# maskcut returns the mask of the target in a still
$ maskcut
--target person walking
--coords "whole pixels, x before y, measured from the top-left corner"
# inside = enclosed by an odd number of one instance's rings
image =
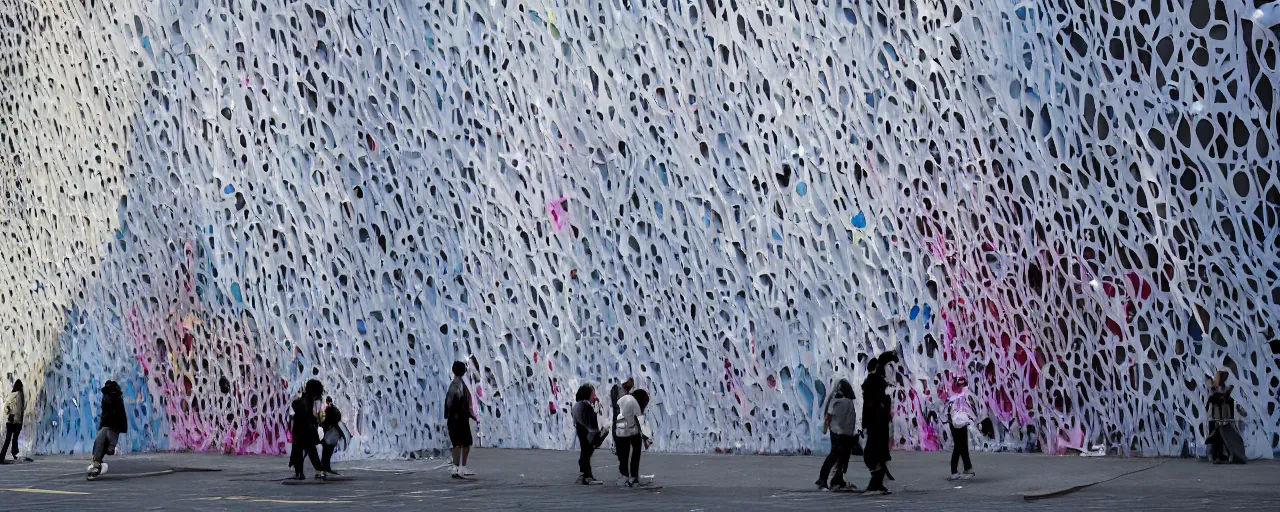
[[[463,376],[467,371],[467,365],[460,361],[454,361],[452,368],[454,378],[448,389],[445,400],[445,412],[448,432],[452,448],[452,478],[462,478],[475,475],[467,466],[470,449],[473,443],[473,438],[469,421],[474,420],[478,423],[478,419],[471,408],[472,396],[468,387],[463,380]]]
[[[326,478],[325,467],[321,462],[315,448],[321,441],[318,434],[318,424],[315,412],[315,403],[324,396],[324,387],[318,380],[312,379],[305,384],[303,393],[292,402],[291,406],[293,414],[291,425],[292,444],[289,466],[295,470],[292,480],[306,480],[303,468],[304,458],[309,459],[316,473],[315,478],[322,481]]]
[[[5,403],[5,433],[4,442],[0,449],[0,464],[9,463],[5,460],[6,454],[11,453],[15,463],[19,461],[18,454],[18,441],[23,425],[25,407],[25,399],[22,380],[18,379],[13,384],[11,393]]]
[[[947,409],[947,417],[953,442],[953,451],[951,459],[951,475],[948,480],[968,479],[975,476],[969,453],[969,427],[974,424],[976,416],[973,398],[968,389],[968,379],[961,375],[956,381],[956,385],[959,389],[948,398]],[[963,473],[958,473],[958,463],[963,460]]]
[[[891,366],[899,360],[896,352],[885,352],[868,364],[869,374],[862,386],[863,396],[863,428],[866,435],[866,445],[864,451],[864,463],[871,472],[871,479],[865,491],[892,494],[883,484],[885,477],[893,478],[888,469],[887,463],[892,460],[890,452],[890,428],[892,420],[892,400],[887,391],[889,383],[885,375],[891,375]]]
[[[572,416],[575,426],[575,431],[580,447],[580,456],[578,460],[580,475],[577,481],[585,485],[600,485],[604,483],[594,478],[591,466],[591,457],[595,450],[601,445],[608,434],[600,431],[599,427],[596,407],[599,401],[594,387],[588,384],[583,384],[577,391],[575,398],[577,400],[572,410]]]
[[[321,416],[320,426],[324,433],[321,443],[322,447],[321,463],[326,475],[339,475],[331,466],[332,456],[340,442],[345,442],[346,438],[341,426],[342,413],[333,403],[332,397],[326,397],[326,405]]]
[[[824,435],[830,430],[831,440],[831,450],[821,466],[819,478],[816,483],[819,489],[828,489],[828,476],[834,467],[835,473],[830,484],[830,490],[857,490],[856,486],[847,483],[844,478],[848,468],[848,463],[856,440],[856,417],[854,400],[855,396],[852,386],[847,379],[841,379],[836,385],[833,396],[826,409],[823,430]]]
[[[102,388],[101,411],[98,431],[94,443],[92,464],[89,468],[88,478],[94,478],[107,471],[108,466],[104,461],[105,455],[115,455],[119,436],[128,432],[128,421],[123,401],[123,393],[119,385],[114,380],[108,380]]]

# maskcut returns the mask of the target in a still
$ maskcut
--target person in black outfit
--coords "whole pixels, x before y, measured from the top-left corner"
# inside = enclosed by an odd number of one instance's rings
[[[93,463],[89,471],[89,477],[96,477],[106,470],[107,465],[103,463],[104,457],[109,454],[114,455],[118,440],[118,436],[128,432],[128,422],[123,401],[123,394],[119,384],[109,379],[101,390],[103,397],[101,403],[101,413],[98,432],[94,443],[93,454]]]
[[[866,437],[866,446],[864,450],[864,463],[871,472],[871,479],[865,491],[870,492],[890,493],[883,483],[886,476],[892,480],[892,476],[888,470],[887,463],[892,460],[890,452],[890,427],[892,419],[892,400],[887,391],[889,385],[886,376],[892,364],[899,361],[896,352],[886,352],[868,364],[869,375],[862,385],[863,397],[863,427]]]
[[[575,431],[580,447],[579,468],[581,474],[577,482],[587,485],[600,485],[604,482],[594,479],[590,461],[593,453],[603,442],[608,433],[602,433],[599,428],[597,413],[595,406],[599,401],[594,387],[588,384],[582,384],[576,394],[576,402],[572,410],[572,416],[575,426]]]
[[[323,413],[323,420],[320,425],[325,434],[322,440],[322,453],[321,460],[322,466],[327,474],[337,475],[339,473],[334,471],[331,465],[332,456],[339,442],[345,438],[340,426],[342,419],[341,411],[333,405],[332,397],[326,397],[326,406]]]
[[[316,479],[326,479],[325,468],[321,462],[316,450],[316,445],[320,443],[318,432],[318,426],[313,408],[316,401],[324,395],[324,387],[318,380],[312,379],[307,382],[301,395],[292,402],[292,446],[289,466],[294,469],[295,473],[291,480],[306,480],[303,470],[304,457],[309,459],[316,472]]]

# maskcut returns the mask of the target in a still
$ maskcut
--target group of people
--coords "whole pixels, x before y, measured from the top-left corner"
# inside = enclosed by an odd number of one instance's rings
[[[859,435],[866,436],[866,447],[862,450],[864,462],[871,474],[871,479],[864,492],[890,494],[884,483],[885,478],[893,479],[887,465],[892,459],[890,448],[890,427],[892,419],[892,399],[888,393],[890,382],[888,376],[894,373],[894,364],[900,360],[895,352],[887,352],[868,362],[868,376],[863,384],[862,431],[856,428],[855,393],[849,381],[844,379],[837,382],[825,408],[823,433],[831,435],[831,450],[822,465],[816,484],[818,488],[838,491],[857,490],[856,486],[845,481],[850,456],[860,449]],[[945,414],[954,443],[950,480],[970,479],[975,475],[968,450],[968,429],[975,423],[976,415],[972,396],[967,391],[968,379],[961,377],[956,380],[957,389],[949,395]],[[963,460],[963,472],[959,472],[959,464]]]
[[[634,388],[634,379],[630,378],[610,391],[612,410],[616,412],[611,428],[619,463],[620,477],[617,482],[618,486],[641,487],[649,485],[641,482],[639,468],[642,450],[652,447],[651,432],[645,418],[645,411],[650,400],[648,391]],[[444,410],[447,431],[452,449],[451,472],[453,478],[465,478],[475,475],[467,466],[469,453],[473,443],[471,421],[480,422],[472,404],[471,393],[463,378],[468,368],[465,362],[453,362],[452,371],[454,377],[445,395]],[[576,436],[580,447],[578,483],[585,485],[602,485],[603,481],[596,479],[591,466],[591,457],[610,434],[599,427],[600,401],[595,387],[584,383],[576,392],[574,405],[571,410]]]
[[[295,471],[290,480],[306,480],[304,469],[304,459],[308,459],[315,470],[315,479],[324,480],[330,475],[338,475],[331,465],[333,455],[340,443],[345,442],[347,438],[342,428],[342,413],[333,403],[332,397],[325,397],[324,404],[320,407],[320,399],[325,396],[324,386],[317,379],[311,379],[305,385],[301,394],[292,403],[291,435],[292,439],[289,466]],[[321,454],[317,454],[316,446],[322,446]]]
[[[857,429],[856,394],[848,379],[838,381],[825,407],[823,433],[831,436],[831,451],[823,462],[816,485],[819,489],[858,490],[845,480],[850,456],[860,449],[871,476],[865,492],[889,493],[883,482],[894,478],[889,470],[892,399],[888,392],[898,358],[896,352],[887,352],[867,362],[868,376],[862,384],[863,397],[861,430]],[[613,414],[610,432],[600,428],[601,405],[595,387],[586,383],[578,388],[571,414],[580,450],[578,484],[601,485],[591,468],[592,455],[612,433],[619,466],[618,486],[642,487],[639,469],[642,450],[652,447],[651,432],[644,415],[651,398],[645,389],[635,389],[634,379],[629,378],[609,391]],[[342,415],[318,380],[310,379],[292,405],[290,466],[294,471],[293,480],[305,480],[304,459],[309,459],[319,480],[338,474],[331,466],[332,457],[339,444],[348,439],[342,427]],[[453,378],[443,403],[446,424],[452,450],[452,477],[463,478],[475,475],[466,465],[473,442],[471,421],[479,422],[470,391],[463,378],[469,366],[460,360],[452,365]],[[1245,461],[1243,443],[1236,424],[1237,407],[1231,394],[1235,387],[1226,383],[1226,372],[1220,372],[1209,381],[1209,456],[1216,463]],[[977,423],[976,407],[965,377],[960,376],[948,396],[944,415],[954,444],[951,462],[951,480],[961,480],[975,476],[969,453],[969,429]],[[121,387],[114,381],[107,381],[102,388],[101,410],[88,477],[93,478],[106,471],[105,456],[115,454],[119,436],[129,431]],[[8,463],[6,456],[18,457],[18,438],[22,429],[26,404],[22,380],[15,380],[5,404],[5,432],[0,454],[0,463]],[[859,438],[865,438],[865,449],[860,446]]]

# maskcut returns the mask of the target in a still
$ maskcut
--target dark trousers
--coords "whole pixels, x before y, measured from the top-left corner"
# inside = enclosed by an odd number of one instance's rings
[[[848,464],[856,438],[852,436],[842,435],[831,433],[831,451],[825,459],[820,472],[819,482],[825,485],[834,466],[835,472],[834,478],[830,481],[832,485],[842,485],[846,484],[844,477],[848,468]]]
[[[307,443],[299,443],[295,442],[292,445],[290,460],[290,467],[294,468],[296,473],[302,474],[303,470],[303,466],[304,458],[309,458],[313,467],[317,471],[324,471],[325,466],[321,464],[315,445]]]
[[[16,461],[18,454],[18,439],[23,425],[19,423],[7,423],[5,436],[3,445],[0,449],[0,460],[4,460],[7,453],[11,453]]]
[[[639,464],[641,455],[643,440],[643,436],[638,434],[633,436],[615,438],[615,442],[619,461],[619,470],[622,476],[628,477],[634,479],[639,479]]]
[[[325,471],[331,471],[331,462],[332,456],[336,448],[336,445],[322,444],[322,448],[321,465]]]
[[[957,428],[953,426],[950,429],[954,444],[951,460],[951,471],[953,474],[957,473],[958,462],[963,459],[963,466],[965,471],[970,471],[972,467],[969,453],[968,428]]]
[[[879,470],[872,470],[870,482],[868,484],[867,491],[879,491],[886,490],[883,483],[885,475],[887,471],[882,465]]]
[[[594,445],[586,434],[581,433],[577,435],[580,446],[580,455],[578,462],[580,471],[584,478],[594,478],[591,467],[591,458],[596,447]]]

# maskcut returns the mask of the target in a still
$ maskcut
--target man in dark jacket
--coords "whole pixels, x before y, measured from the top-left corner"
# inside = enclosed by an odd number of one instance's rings
[[[306,383],[302,394],[291,403],[293,415],[291,426],[292,442],[290,465],[295,471],[293,480],[306,480],[303,470],[303,458],[308,458],[316,472],[316,478],[321,480],[326,478],[325,470],[316,451],[316,445],[320,443],[317,420],[313,409],[316,401],[320,400],[324,393],[324,387],[318,380],[312,379]]]
[[[102,389],[101,413],[98,432],[94,443],[93,454],[93,463],[89,470],[89,478],[95,477],[106,472],[108,464],[103,463],[104,457],[109,454],[114,455],[118,440],[118,436],[128,432],[128,421],[124,407],[122,390],[116,382],[108,380]]]
[[[893,352],[886,352],[868,364],[869,374],[862,386],[864,400],[863,405],[862,423],[866,438],[866,446],[864,450],[864,463],[871,472],[871,479],[866,489],[867,492],[890,493],[883,483],[885,476],[889,473],[887,464],[892,458],[890,454],[890,427],[892,419],[892,400],[887,391],[889,385],[886,376],[892,363],[898,362],[897,354]]]

